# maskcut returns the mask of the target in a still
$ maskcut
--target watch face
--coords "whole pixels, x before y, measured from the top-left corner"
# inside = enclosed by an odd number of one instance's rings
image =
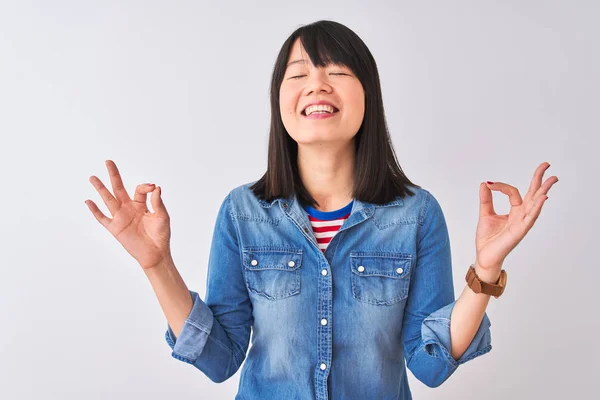
[[[507,279],[507,275],[505,271],[502,271],[499,284],[500,285],[504,288],[506,285]]]

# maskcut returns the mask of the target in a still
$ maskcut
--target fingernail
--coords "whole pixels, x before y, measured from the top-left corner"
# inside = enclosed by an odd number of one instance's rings
[[[488,181],[486,182],[491,185],[492,184],[494,184],[494,182]]]

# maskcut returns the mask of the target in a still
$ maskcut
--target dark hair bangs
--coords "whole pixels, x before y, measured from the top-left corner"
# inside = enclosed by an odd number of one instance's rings
[[[298,38],[299,38],[312,63],[317,67],[324,67],[328,65],[345,65],[358,75],[359,71],[364,70],[357,62],[360,58],[351,45],[342,37],[333,36],[332,33],[317,25],[309,25],[299,32]]]

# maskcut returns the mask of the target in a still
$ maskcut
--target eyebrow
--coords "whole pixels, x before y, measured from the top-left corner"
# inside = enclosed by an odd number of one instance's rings
[[[303,63],[303,64],[307,62],[303,59],[299,59],[289,62],[286,66],[286,68],[290,66],[290,65]],[[338,64],[334,63],[331,64],[334,65],[338,66]],[[340,65],[345,67],[345,65],[340,64]]]
[[[293,64],[300,63],[305,63],[305,60],[304,59],[300,59],[298,60],[292,61],[287,64],[287,68],[288,67]]]

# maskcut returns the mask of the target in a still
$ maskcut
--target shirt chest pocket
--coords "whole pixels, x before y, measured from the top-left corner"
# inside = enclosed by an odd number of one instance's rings
[[[301,289],[301,277],[302,249],[270,249],[262,247],[260,248],[245,248],[243,251],[243,261],[246,283],[249,290],[270,300],[277,300],[299,294]]]
[[[352,291],[354,299],[375,305],[390,305],[401,301],[407,298],[409,289],[410,277],[412,258],[412,254],[380,252],[352,252],[350,258],[352,281]]]

